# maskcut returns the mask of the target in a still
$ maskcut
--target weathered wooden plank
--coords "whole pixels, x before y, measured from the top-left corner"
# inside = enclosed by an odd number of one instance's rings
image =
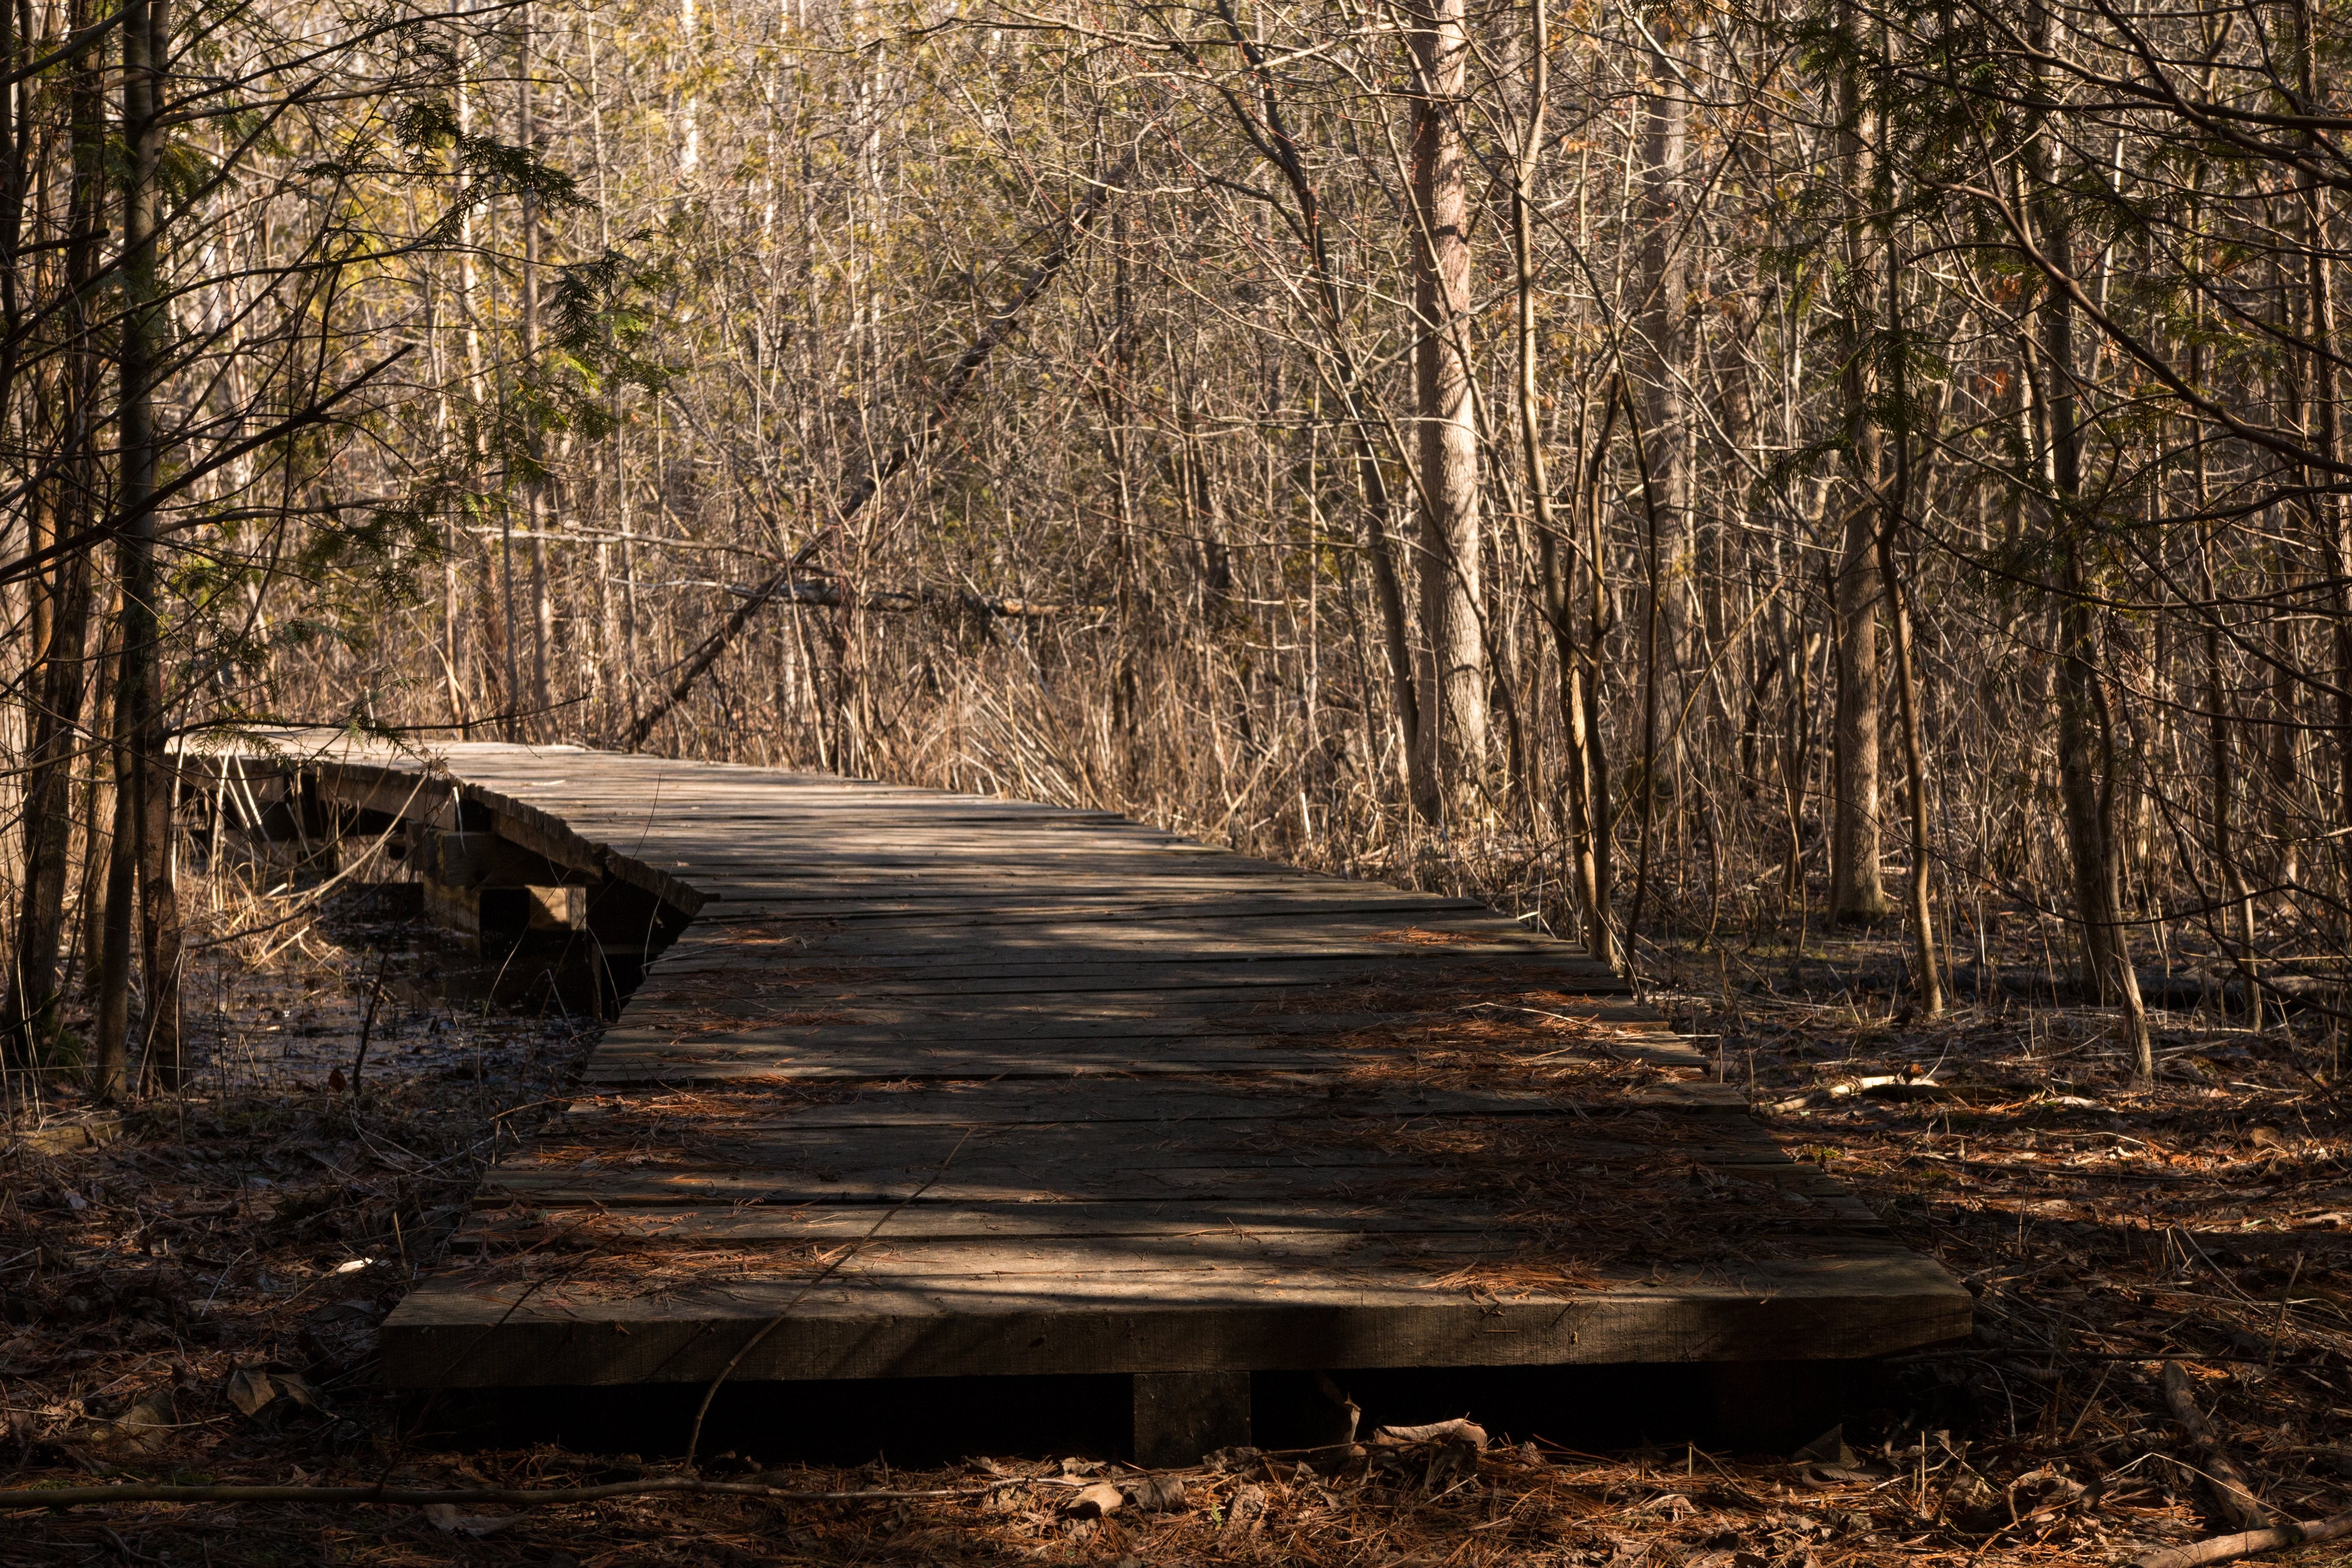
[[[792,1045],[930,1043],[951,1046],[983,1040],[1154,1039],[1215,1037],[1236,1039],[1326,1038],[1349,1047],[1403,1033],[1423,1037],[1474,1017],[1564,1019],[1586,1028],[1563,1034],[1558,1047],[1622,1056],[1665,1048],[1689,1055],[1695,1048],[1654,1020],[1622,1020],[1592,1003],[1549,1004],[1533,1014],[1507,1014],[1498,1006],[1472,1013],[1347,1010],[1333,1005],[1345,1000],[1316,992],[1273,996],[1251,988],[1093,997],[1069,994],[1048,998],[993,997],[961,1004],[955,997],[898,998],[872,988],[813,1000],[819,989],[777,981],[771,991],[747,998],[730,989],[718,992],[709,1004],[677,994],[635,1006],[605,1035],[602,1049],[644,1043],[719,1039]],[[746,1001],[760,1001],[772,1016],[765,1023]],[[1587,1033],[1593,1024],[1610,1026],[1605,1037]]]
[[[1691,1090],[1729,1089],[1719,1085],[1559,1086],[1559,1089],[1457,1089],[1387,1085],[1335,1073],[1258,1073],[1227,1079],[1164,1083],[1108,1079],[1088,1084],[1039,1085],[984,1080],[954,1082],[918,1089],[866,1089],[800,1106],[763,1094],[603,1097],[572,1102],[563,1126],[579,1138],[598,1138],[677,1120],[694,1126],[723,1126],[730,1137],[806,1129],[1003,1128],[1079,1122],[1092,1126],[1210,1122],[1279,1123],[1299,1120],[1466,1116],[1584,1121],[1607,1113],[1606,1103],[1621,1093],[1654,1088]],[[1767,1148],[1775,1147],[1758,1125],[1744,1119],[1737,1128],[1717,1135]],[[1746,1105],[1734,1089],[1718,1102]]]
[[[857,1151],[839,1151],[839,1161],[761,1151],[768,1163],[736,1169],[503,1164],[485,1179],[484,1192],[541,1206],[747,1204],[886,1203],[905,1200],[920,1191],[931,1202],[960,1205],[1148,1202],[1173,1198],[1244,1202],[1347,1200],[1368,1204],[1488,1190],[1494,1185],[1475,1172],[1434,1172],[1426,1160],[1401,1152],[1333,1150],[1315,1158],[1205,1151],[1164,1152],[1120,1169],[1103,1169],[1066,1154],[1022,1151],[1002,1157],[971,1152],[940,1175],[938,1163],[855,1163]],[[1668,1162],[1649,1150],[1633,1150],[1618,1156],[1625,1170],[1551,1184],[1562,1198],[1619,1200],[1637,1210],[1655,1196],[1659,1181],[1689,1183],[1696,1169],[1771,1171],[1781,1167],[1742,1165],[1728,1150],[1719,1158]],[[1817,1232],[1862,1223],[1866,1209],[1774,1209],[1755,1194],[1732,1194],[1755,1199],[1772,1219]],[[1573,1157],[1591,1162],[1610,1158],[1603,1149],[1583,1149]]]
[[[1250,944],[1272,951],[1335,943],[1449,952],[1477,944],[1581,954],[1583,950],[1486,910],[1423,908],[1384,900],[1362,904],[1333,904],[1315,900],[1243,907],[1129,906],[1108,921],[1091,905],[1083,915],[1056,914],[1049,906],[1010,911],[908,910],[909,917],[879,924],[780,917],[730,902],[681,938],[682,947],[730,945],[749,941],[822,942],[862,949],[919,951],[972,943],[1115,943],[1155,948],[1187,943]]]
[[[383,1381],[395,1388],[707,1382],[772,1321],[782,1321],[736,1363],[733,1376],[748,1380],[1160,1371],[1211,1371],[1868,1358],[1966,1333],[1969,1298],[1940,1268],[1910,1256],[1874,1256],[1782,1265],[1729,1279],[1506,1299],[1464,1290],[1346,1280],[1305,1287],[1248,1279],[1171,1298],[1187,1276],[1136,1276],[1083,1289],[888,1289],[845,1286],[798,1300],[798,1282],[751,1282],[625,1301],[566,1300],[560,1290],[517,1301],[524,1287],[467,1290],[456,1283],[422,1288],[397,1309],[383,1331]]]
[[[829,956],[789,950],[769,952],[705,950],[662,959],[657,973],[662,983],[711,990],[699,983],[735,979],[770,983],[803,973],[812,987],[872,985],[894,994],[977,994],[985,990],[1147,990],[1281,986],[1304,990],[1352,985],[1471,989],[1581,988],[1590,963],[1576,956],[1499,952],[1457,963],[1380,952],[1326,952],[1304,954],[1045,954],[1024,958],[985,953],[965,960],[915,955]]]
[[[891,897],[858,900],[796,900],[787,897],[743,896],[715,900],[703,919],[729,925],[764,925],[798,922],[848,928],[883,924],[912,930],[956,925],[988,927],[1049,920],[1116,920],[1126,922],[1179,920],[1227,912],[1276,915],[1291,910],[1307,914],[1339,907],[1413,915],[1455,909],[1459,905],[1400,901],[1409,896],[1366,894],[1357,900],[1319,889],[1305,895],[1249,896],[1208,894],[1181,900],[1136,891],[1081,898],[1049,889],[1030,895],[1001,893],[928,899]]]
[[[1597,977],[1601,968],[1575,949],[1530,942],[1497,940],[1494,932],[1462,933],[1444,946],[1413,944],[1374,932],[1270,939],[1241,930],[1222,933],[1048,927],[981,932],[894,933],[887,938],[824,933],[723,935],[715,932],[673,945],[663,957],[666,973],[678,973],[839,964],[885,970],[919,968],[931,973],[979,969],[1066,970],[1103,965],[1331,963],[1374,967],[1401,974],[1443,973],[1484,960],[1508,966],[1530,965],[1547,973]]]
[[[1404,1237],[1450,1232],[1482,1238],[1503,1233],[1491,1205],[1481,1202],[1416,1199],[1349,1203],[1333,1199],[1255,1201],[1219,1196],[1133,1202],[854,1204],[850,1203],[723,1205],[648,1203],[620,1207],[520,1201],[491,1192],[478,1200],[483,1212],[452,1244],[463,1255],[483,1250],[486,1237],[497,1237],[491,1247],[578,1231],[602,1237],[651,1239],[684,1245],[787,1241],[798,1244],[864,1238],[877,1230],[896,1238],[1034,1240],[1098,1237],[1191,1236],[1234,1231],[1269,1236],[1324,1232]]]

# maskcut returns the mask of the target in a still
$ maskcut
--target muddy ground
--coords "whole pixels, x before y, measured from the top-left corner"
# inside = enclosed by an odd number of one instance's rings
[[[1115,1459],[1044,1448],[963,1457],[950,1424],[872,1453],[829,1453],[821,1411],[740,1407],[736,1439],[703,1473],[807,1491],[950,1489],[952,1497],[832,1503],[740,1497],[637,1497],[539,1509],[153,1503],[0,1513],[0,1560],[11,1563],[640,1563],[1047,1562],[1641,1564],[1714,1568],[1886,1563],[2116,1563],[2229,1528],[2213,1454],[2185,1431],[2165,1390],[2165,1367],[2270,1513],[2315,1520],[2352,1504],[2352,1143],[2337,1087],[2341,1039],[2326,1015],[2160,1014],[2158,1086],[2131,1088],[2111,1016],[1961,986],[1961,1005],[1930,1021],[1862,977],[1893,972],[1892,943],[1840,938],[1795,973],[1733,954],[1692,954],[1662,1006],[1696,1031],[1792,1148],[1844,1177],[1913,1246],[1941,1259],[1978,1298],[1975,1338],[1895,1362],[1850,1398],[1849,1420],[1806,1452],[1736,1452],[1677,1437],[1670,1411],[1639,1446],[1594,1451],[1579,1411],[1488,1413],[1486,1447],[1441,1439],[1300,1457],[1235,1452],[1156,1491]],[[570,1424],[560,1445],[446,1403],[394,1402],[371,1384],[375,1326],[417,1275],[435,1267],[478,1172],[559,1104],[593,1030],[541,954],[488,967],[424,939],[403,912],[346,900],[282,942],[216,948],[189,1002],[206,1061],[189,1094],[152,1101],[114,1128],[61,1089],[17,1109],[0,1171],[0,1487],[129,1482],[554,1487],[672,1475],[677,1447],[656,1424]],[[1100,1479],[1125,1487],[1123,1507],[1096,1518],[1077,1500]],[[2267,1560],[2341,1562],[2344,1542]]]

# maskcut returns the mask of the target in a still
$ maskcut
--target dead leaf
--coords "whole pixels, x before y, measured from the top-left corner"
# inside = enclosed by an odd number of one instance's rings
[[[102,1444],[118,1442],[141,1452],[150,1452],[160,1447],[177,1421],[173,1394],[169,1386],[148,1394],[92,1435],[94,1442]]]
[[[274,1369],[269,1375],[281,1394],[308,1409],[324,1411],[324,1404],[310,1384],[300,1374]]]
[[[1381,1426],[1375,1431],[1374,1443],[1385,1446],[1403,1446],[1425,1443],[1446,1443],[1465,1444],[1474,1448],[1483,1450],[1487,1443],[1487,1435],[1483,1427],[1466,1418],[1458,1419],[1420,1426]]]
[[[306,1409],[325,1413],[326,1406],[313,1387],[299,1373],[268,1363],[240,1367],[231,1373],[224,1389],[231,1405],[246,1416],[256,1417],[280,1399],[288,1400]]]
[[[1221,1531],[1221,1539],[1229,1539],[1254,1532],[1266,1509],[1266,1492],[1255,1483],[1245,1483],[1236,1489],[1228,1505],[1226,1519]]]
[[[239,1367],[229,1375],[225,1391],[231,1405],[242,1415],[255,1416],[277,1397],[277,1391],[267,1370],[257,1366]]]
[[[1171,1475],[1154,1475],[1142,1478],[1127,1488],[1127,1499],[1139,1509],[1148,1512],[1171,1512],[1185,1509],[1187,1501],[1185,1486],[1181,1478]]]
[[[1097,1482],[1081,1489],[1061,1510],[1065,1516],[1080,1519],[1099,1518],[1118,1510],[1126,1502],[1125,1495],[1118,1487],[1108,1482]]]
[[[1798,1463],[1811,1463],[1848,1469],[1855,1468],[1859,1460],[1844,1441],[1843,1424],[1832,1427],[1797,1451],[1791,1458]]]
[[[2026,1473],[2010,1484],[2006,1499],[2011,1523],[2021,1523],[2036,1517],[2060,1511],[2085,1497],[2088,1489],[2052,1468],[2043,1468]]]
[[[516,1522],[522,1516],[519,1513],[495,1516],[461,1514],[454,1504],[438,1503],[425,1505],[422,1510],[427,1521],[442,1532],[477,1537],[486,1536]]]

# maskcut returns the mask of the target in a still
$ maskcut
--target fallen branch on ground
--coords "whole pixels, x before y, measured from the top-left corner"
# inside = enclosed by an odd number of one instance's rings
[[[591,1502],[609,1498],[667,1493],[752,1497],[788,1502],[846,1502],[942,1500],[982,1496],[1007,1487],[1034,1484],[1035,1478],[1008,1478],[970,1487],[921,1489],[873,1489],[816,1492],[792,1490],[752,1481],[715,1481],[680,1476],[571,1488],[427,1489],[383,1486],[312,1486],[130,1484],[47,1489],[32,1488],[0,1489],[0,1511],[131,1502],[373,1504],[414,1506],[485,1504],[524,1506]]]
[[[2161,1371],[2161,1384],[2165,1398],[2174,1416],[2199,1448],[2206,1465],[2203,1474],[2224,1516],[2245,1531],[2256,1531],[2273,1523],[2273,1517],[2261,1501],[2248,1479],[2223,1448],[2220,1436],[2197,1405],[2185,1369],[2176,1361],[2166,1361]]]
[[[2136,1558],[2133,1568],[2204,1568],[2254,1554],[2352,1535],[2352,1511],[2322,1520],[2261,1529],[2159,1550]]]

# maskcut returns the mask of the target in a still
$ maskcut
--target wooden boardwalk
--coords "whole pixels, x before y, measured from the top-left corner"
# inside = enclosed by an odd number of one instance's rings
[[[1473,903],[1297,871],[1223,852],[1115,816],[822,776],[552,748],[456,743],[428,765],[377,750],[238,764],[240,812],[261,832],[373,831],[430,881],[431,902],[454,919],[578,926],[617,953],[659,952],[588,1059],[581,1098],[489,1178],[448,1268],[422,1280],[384,1326],[385,1377],[412,1388],[707,1382],[730,1364],[736,1380],[1134,1373],[1139,1449],[1167,1457],[1246,1434],[1247,1373],[1280,1369],[1867,1358],[1966,1333],[1969,1298],[1941,1268],[1904,1250],[1836,1182],[1778,1149],[1711,1063],[1580,952]]]

